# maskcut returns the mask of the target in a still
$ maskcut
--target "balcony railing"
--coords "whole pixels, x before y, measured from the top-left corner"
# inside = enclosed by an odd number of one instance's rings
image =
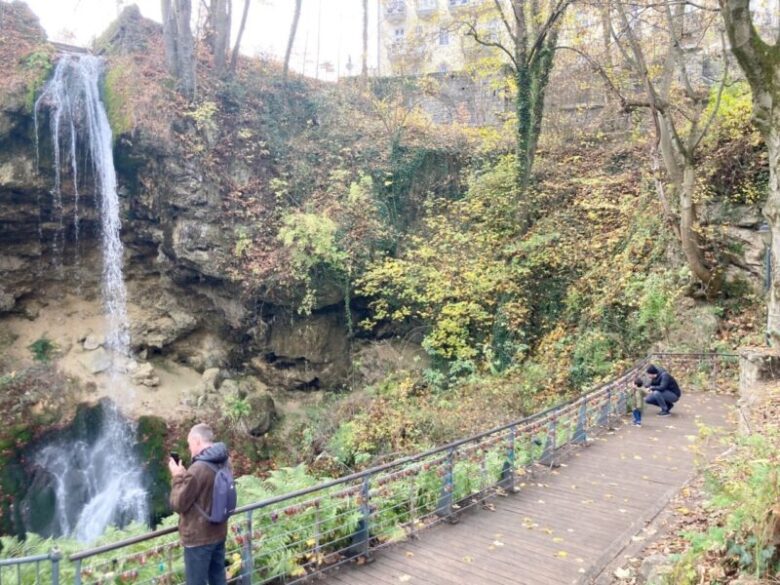
[[[450,10],[457,10],[463,8],[467,8],[475,3],[470,0],[448,0],[448,6]]]
[[[404,55],[406,50],[406,43],[402,40],[396,40],[387,45],[387,50],[388,56],[392,59],[398,58]]]
[[[430,17],[434,15],[438,12],[438,0],[416,0],[416,8],[418,16],[423,18]]]
[[[392,22],[401,21],[405,19],[407,15],[407,6],[405,0],[389,0],[385,6],[385,16],[387,20]]]

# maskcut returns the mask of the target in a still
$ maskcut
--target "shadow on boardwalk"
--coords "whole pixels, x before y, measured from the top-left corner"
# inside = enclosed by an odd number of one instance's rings
[[[520,477],[518,493],[493,499],[488,509],[464,514],[457,525],[442,525],[422,533],[419,539],[402,543],[377,554],[375,562],[369,565],[345,567],[332,573],[321,581],[335,585],[395,585],[402,583],[429,585],[525,584],[534,585],[585,583],[596,574],[652,519],[695,473],[695,442],[699,423],[730,430],[734,398],[713,394],[686,394],[669,417],[657,417],[655,407],[646,408],[642,427],[626,425],[597,437],[589,446],[576,448],[562,459],[560,467]],[[718,451],[714,445],[703,451],[710,458]]]

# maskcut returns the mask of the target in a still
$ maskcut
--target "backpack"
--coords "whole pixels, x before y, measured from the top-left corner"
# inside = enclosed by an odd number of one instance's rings
[[[235,510],[237,503],[237,494],[234,480],[231,469],[226,465],[219,466],[210,462],[200,460],[206,465],[215,472],[212,496],[212,503],[210,512],[206,513],[201,507],[196,504],[197,509],[210,523],[219,524],[226,522],[231,513]]]

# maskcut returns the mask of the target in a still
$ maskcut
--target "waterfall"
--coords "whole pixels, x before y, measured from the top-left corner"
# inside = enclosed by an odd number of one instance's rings
[[[100,99],[99,88],[102,61],[97,57],[85,55],[62,55],[53,76],[45,86],[35,105],[36,145],[39,111],[48,110],[54,166],[53,206],[62,223],[62,173],[70,171],[73,185],[74,207],[74,234],[79,235],[79,199],[77,149],[81,144],[94,178],[95,194],[101,217],[103,259],[101,289],[106,321],[105,348],[111,356],[110,385],[115,397],[123,397],[128,385],[124,376],[124,364],[129,354],[129,329],[123,273],[123,245],[120,238],[121,225],[116,173],[113,160],[111,131],[106,112]],[[105,401],[100,432],[92,442],[79,438],[46,446],[33,459],[53,477],[57,504],[55,533],[71,535],[83,541],[95,540],[109,524],[123,525],[132,521],[147,522],[149,513],[142,468],[134,451],[135,428],[124,420],[113,402]],[[57,234],[53,246],[55,254],[62,251],[64,243]],[[68,163],[63,164],[63,149]]]

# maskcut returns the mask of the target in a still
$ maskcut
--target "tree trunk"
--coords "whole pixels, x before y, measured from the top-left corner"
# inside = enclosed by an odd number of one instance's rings
[[[531,97],[530,76],[526,66],[520,66],[516,74],[517,91],[516,102],[516,130],[517,134],[516,141],[516,183],[519,193],[524,193],[528,185],[530,177],[529,156],[529,144],[531,124]]]
[[[773,112],[773,117],[769,125],[765,138],[768,154],[770,175],[768,187],[768,197],[763,212],[769,224],[772,236],[771,251],[771,283],[768,304],[768,310],[767,329],[773,346],[780,346],[780,107],[776,107]]]
[[[753,103],[753,117],[766,142],[769,160],[770,176],[767,199],[763,212],[768,222],[772,236],[771,255],[771,268],[772,282],[768,301],[767,336],[772,345],[780,345],[780,265],[780,167],[780,40],[776,40],[774,45],[769,45],[758,34],[753,24],[749,8],[749,0],[720,0],[721,10],[732,50],[752,89]]]
[[[178,47],[178,62],[180,86],[180,90],[183,95],[189,99],[193,99],[195,95],[195,64],[193,38],[190,26],[191,14],[191,4],[190,0],[174,0],[177,7],[177,26],[178,38],[177,43]]]
[[[718,268],[710,269],[706,264],[697,231],[699,227],[694,203],[695,177],[695,167],[690,163],[685,163],[683,169],[679,195],[680,211],[680,232],[681,246],[689,266],[696,277],[704,284],[707,298],[712,299],[718,294],[722,285],[722,271]]]
[[[288,77],[289,68],[289,64],[296,34],[301,11],[302,0],[295,0],[295,10],[290,32],[284,63],[283,72],[283,79],[286,81]]]
[[[211,14],[213,27],[212,46],[212,50],[214,57],[214,66],[217,72],[224,72],[226,65],[227,53],[229,44],[231,23],[231,8],[229,0],[212,0],[211,5]]]
[[[191,7],[190,0],[162,0],[163,30],[166,63],[169,72],[177,81],[177,88],[187,99],[193,99],[195,92],[195,63],[193,51],[193,40],[190,27]]]
[[[177,30],[175,10],[171,3],[172,0],[162,0],[161,5],[162,11],[163,33],[166,63],[168,71],[171,75],[177,79],[179,78],[178,63],[178,54],[177,41],[178,35]]]
[[[368,0],[363,0],[363,33],[362,44],[362,62],[361,75],[365,81],[368,75],[368,28],[369,24],[368,13]]]
[[[251,0],[245,0],[244,7],[235,45],[233,49],[230,65],[231,72],[235,72],[237,64],[238,56],[241,42],[244,32]]]

